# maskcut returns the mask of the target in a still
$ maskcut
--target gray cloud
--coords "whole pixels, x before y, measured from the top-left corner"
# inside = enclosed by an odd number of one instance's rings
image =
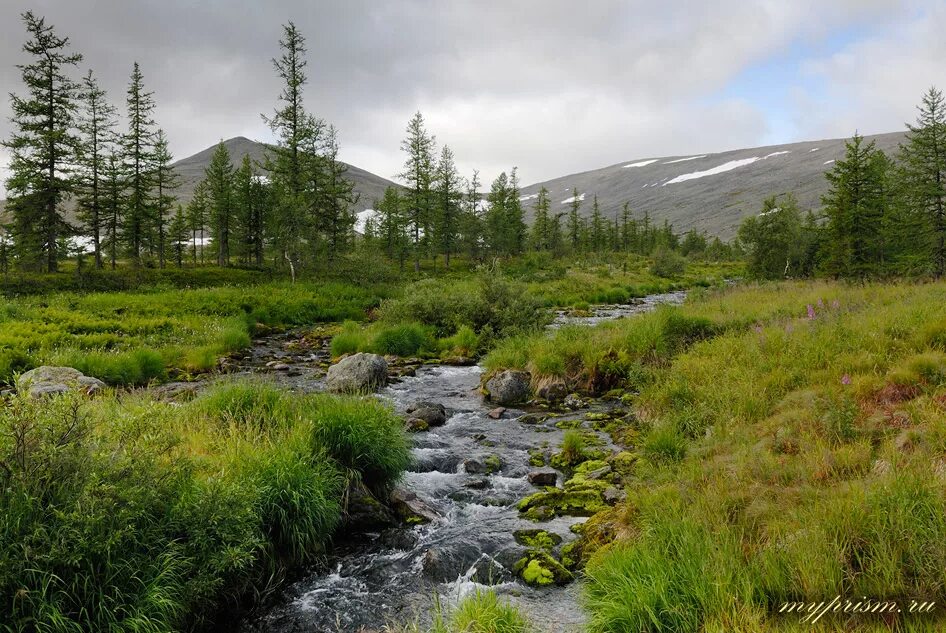
[[[596,0],[583,7],[569,0],[483,1],[322,2],[283,0],[277,2],[101,0],[38,0],[30,4],[7,0],[0,8],[0,93],[20,90],[17,70],[24,33],[17,15],[28,7],[46,16],[86,57],[83,67],[93,67],[115,101],[122,104],[132,60],[140,61],[147,86],[156,93],[158,123],[167,130],[175,154],[181,158],[224,138],[240,135],[267,140],[270,134],[258,114],[272,110],[280,87],[271,67],[283,21],[294,20],[308,38],[310,84],[306,94],[309,109],[338,126],[345,160],[391,178],[400,169],[399,143],[409,116],[420,108],[438,141],[452,145],[464,171],[480,168],[486,178],[517,164],[525,183],[639,157],[718,150],[756,144],[771,133],[770,112],[753,101],[718,96],[743,70],[799,44],[817,43],[837,29],[860,23],[892,25],[826,59],[807,59],[804,69],[832,87],[825,95],[794,91],[795,135],[846,135],[854,126],[880,131],[900,128],[925,85],[941,80],[943,2],[912,3],[901,0],[839,0],[828,4],[814,0],[718,0],[712,3]],[[8,136],[8,105],[0,102],[0,137]]]

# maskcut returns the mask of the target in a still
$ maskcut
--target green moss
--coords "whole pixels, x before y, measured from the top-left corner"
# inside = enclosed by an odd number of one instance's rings
[[[576,429],[581,428],[582,424],[582,419],[570,419],[568,420],[561,420],[555,423],[556,428],[564,430]]]
[[[493,474],[500,471],[502,467],[501,460],[498,455],[494,454],[490,454],[484,459],[484,463],[485,469],[486,474]]]
[[[546,459],[545,452],[541,449],[533,449],[529,451],[529,465],[537,467],[541,467],[546,465]]]
[[[529,496],[519,502],[518,507],[521,513],[528,513],[532,510],[544,507],[549,509],[552,514],[559,516],[592,516],[597,512],[607,508],[602,496],[603,489],[600,490],[594,487],[571,490],[566,490],[549,487],[542,491]]]
[[[517,543],[532,548],[536,548],[550,550],[562,542],[562,538],[557,534],[540,529],[523,529],[514,531],[513,535]]]
[[[513,570],[518,575],[528,584],[535,586],[545,586],[553,584],[563,585],[574,580],[574,575],[549,553],[540,549],[532,549],[527,552],[525,556],[515,563]]]

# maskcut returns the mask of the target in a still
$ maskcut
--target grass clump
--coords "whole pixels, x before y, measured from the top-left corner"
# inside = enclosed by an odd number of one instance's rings
[[[0,622],[11,630],[189,630],[216,620],[222,604],[238,604],[278,582],[288,568],[314,561],[342,519],[347,487],[358,481],[378,491],[390,486],[410,457],[397,416],[379,403],[353,399],[291,395],[265,383],[219,384],[185,405],[156,402],[139,395],[105,395],[92,399],[73,394],[39,402],[17,397],[0,411],[0,595],[17,596],[0,606]]]

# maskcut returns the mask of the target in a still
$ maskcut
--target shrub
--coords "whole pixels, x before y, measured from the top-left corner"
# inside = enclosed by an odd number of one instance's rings
[[[686,266],[685,258],[670,249],[660,248],[654,253],[654,260],[651,269],[652,274],[662,278],[668,278],[679,277],[685,272]]]

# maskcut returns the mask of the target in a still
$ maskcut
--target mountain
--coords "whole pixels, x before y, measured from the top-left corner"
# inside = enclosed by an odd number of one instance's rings
[[[206,149],[174,163],[173,167],[180,178],[180,186],[175,193],[182,204],[189,202],[197,185],[204,177],[206,169],[216,148],[215,144]],[[360,168],[347,164],[347,177],[354,182],[354,191],[359,194],[359,199],[353,209],[356,213],[373,207],[375,201],[382,199],[385,188],[395,183]],[[248,155],[255,164],[264,162],[268,146],[241,136],[224,141],[235,167],[239,167],[244,155]],[[263,174],[262,170],[256,170]]]
[[[216,144],[193,155],[175,162],[172,166],[180,178],[180,185],[174,192],[180,204],[185,205],[191,200],[196,186],[204,177],[206,169],[216,148]],[[372,208],[376,200],[380,200],[386,187],[396,184],[367,171],[346,163],[348,168],[346,176],[354,182],[354,191],[359,194],[359,198],[353,209],[356,213]],[[239,167],[244,155],[249,155],[254,164],[262,163],[265,159],[267,145],[242,137],[235,137],[223,142],[230,154],[234,167]],[[69,221],[73,220],[74,205],[67,202],[65,214]],[[0,200],[0,220],[2,216],[5,201]],[[263,173],[262,169],[257,169],[258,173]]]
[[[524,187],[520,195],[528,214],[539,190],[543,185],[550,191],[552,211],[566,212],[576,187],[582,200],[581,214],[590,216],[594,194],[598,195],[599,205],[605,217],[614,218],[627,200],[636,218],[647,212],[657,224],[667,219],[679,233],[693,228],[727,239],[734,236],[742,219],[759,212],[764,199],[774,194],[794,192],[803,210],[820,208],[820,197],[828,190],[824,173],[836,159],[844,158],[845,139],[831,139],[688,156],[642,157],[595,170],[569,175]],[[865,137],[890,155],[905,138],[904,133],[891,133]]]

